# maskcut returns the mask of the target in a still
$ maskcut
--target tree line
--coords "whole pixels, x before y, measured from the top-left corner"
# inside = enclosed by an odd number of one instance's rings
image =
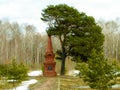
[[[26,25],[28,24],[19,25],[17,22],[11,23],[8,21],[2,21],[1,19],[0,24],[0,62],[1,64],[6,63],[10,63],[13,58],[17,58],[16,59],[18,63],[21,62],[25,63],[27,65],[32,68],[32,67],[36,67],[39,68],[43,64],[45,51],[47,42],[47,35],[45,35],[38,33],[33,25]],[[107,58],[115,59],[119,61],[120,59],[120,40],[120,36],[119,29],[120,22],[116,20],[112,21],[108,21],[100,20],[96,22],[102,27],[102,33],[103,33],[105,37],[104,44],[104,56]],[[57,38],[53,37],[52,38],[54,50],[55,53],[58,50],[56,49],[61,49],[60,43]]]
[[[8,21],[1,20],[0,23],[0,64],[2,64],[11,63],[13,59],[15,59],[17,63],[23,63],[29,67],[32,68],[41,68],[44,61],[44,57],[46,49],[47,39],[47,35],[45,34],[41,34],[35,30],[37,29],[32,25],[27,24],[23,24],[21,25],[16,22],[11,23],[11,22],[7,20]],[[58,40],[57,39],[52,37],[53,38],[53,42],[52,42],[54,47],[54,51],[56,51],[59,45],[55,45],[57,41],[58,43],[56,44],[59,44]]]
[[[11,23],[8,21],[0,21],[0,63],[2,64],[6,63],[10,63],[13,58],[15,58],[17,61],[17,63],[22,62],[27,65],[31,67],[38,67],[39,65],[43,60],[43,57],[44,47],[45,49],[44,45],[45,41],[43,40],[41,39],[43,39],[40,34],[35,31],[35,27],[32,25],[22,24],[24,25],[19,25],[17,22]]]
[[[119,20],[115,20],[107,21],[101,19],[101,20],[98,21],[98,24],[102,27],[102,31],[105,37],[104,46],[104,53],[105,57],[111,59],[115,59],[119,61],[120,61],[120,21]]]

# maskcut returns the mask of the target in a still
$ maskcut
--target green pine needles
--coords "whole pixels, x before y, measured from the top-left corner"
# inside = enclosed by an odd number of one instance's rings
[[[25,80],[27,77],[27,73],[28,69],[27,68],[23,63],[17,64],[15,59],[13,59],[11,64],[9,64],[5,65],[7,64],[3,65],[5,64],[0,65],[0,75],[1,77],[5,77],[9,80],[13,80],[20,81]]]
[[[118,69],[115,63],[113,64],[114,63],[109,63],[107,59],[105,59],[102,53],[98,54],[97,55],[95,50],[93,50],[91,56],[91,58],[89,58],[87,63],[81,63],[77,64],[77,65],[76,69],[80,70],[81,76],[84,80],[86,82],[87,82],[90,87],[96,89],[102,90],[106,90],[110,88],[111,88],[112,85],[116,83],[116,77],[115,73],[117,73],[114,71]]]

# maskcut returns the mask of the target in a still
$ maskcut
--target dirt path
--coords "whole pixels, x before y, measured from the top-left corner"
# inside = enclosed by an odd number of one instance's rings
[[[48,77],[50,78],[46,78],[45,82],[42,83],[38,86],[31,90],[59,90],[57,89],[58,87],[58,78],[56,77]]]

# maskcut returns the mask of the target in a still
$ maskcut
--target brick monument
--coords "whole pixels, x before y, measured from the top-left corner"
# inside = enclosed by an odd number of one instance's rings
[[[56,62],[55,63],[54,58],[55,54],[54,56],[52,45],[51,36],[48,36],[48,41],[45,55],[44,69],[43,74],[45,76],[56,76],[55,68]]]

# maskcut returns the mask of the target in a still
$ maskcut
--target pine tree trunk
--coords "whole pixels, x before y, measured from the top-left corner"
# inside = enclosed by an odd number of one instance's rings
[[[65,73],[65,57],[66,59],[65,49],[63,45],[62,46],[62,57],[61,70],[61,75],[64,75]]]

